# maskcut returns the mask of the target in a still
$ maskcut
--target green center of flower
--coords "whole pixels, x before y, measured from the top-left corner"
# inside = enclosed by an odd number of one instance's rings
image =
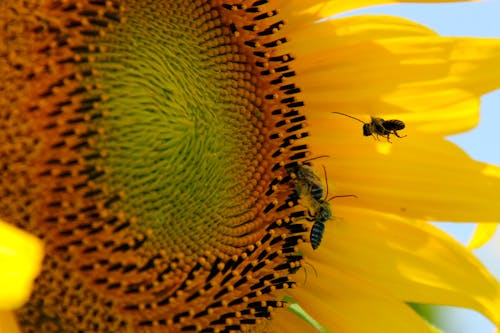
[[[106,46],[106,51],[95,55],[97,83],[103,87],[104,100],[99,107],[108,115],[97,121],[96,126],[103,129],[95,148],[105,157],[99,160],[107,171],[97,181],[125,194],[118,207],[141,220],[136,226],[143,231],[153,228],[151,237],[156,246],[185,253],[199,253],[216,248],[247,246],[254,239],[242,240],[242,236],[253,230],[241,227],[255,219],[257,194],[253,193],[263,176],[257,172],[260,162],[258,155],[265,139],[260,131],[265,115],[260,111],[255,78],[245,56],[232,41],[231,30],[222,28],[217,12],[181,2],[162,6],[179,7],[178,15],[166,16],[153,5],[146,11],[132,8],[125,24],[116,29],[97,46]]]

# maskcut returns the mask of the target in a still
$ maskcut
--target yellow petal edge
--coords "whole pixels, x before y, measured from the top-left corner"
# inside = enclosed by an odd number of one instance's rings
[[[43,257],[43,243],[37,238],[30,234],[12,226],[1,220],[0,221],[0,311],[16,309],[24,304],[28,299],[32,289],[33,281],[40,271]]]
[[[11,311],[6,311],[0,310],[0,333],[19,333],[21,332],[17,323],[14,313]]]
[[[476,227],[474,233],[468,243],[468,249],[476,249],[481,247],[487,243],[495,234],[498,227],[498,223],[479,223]]]

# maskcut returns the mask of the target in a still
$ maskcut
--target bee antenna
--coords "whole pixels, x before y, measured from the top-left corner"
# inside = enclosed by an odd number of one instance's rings
[[[306,264],[312,268],[314,272],[316,278],[318,278],[318,274],[317,271],[313,265],[308,262],[304,261],[303,264]],[[307,271],[303,265],[302,266],[304,269],[304,285],[306,285],[307,281]]]
[[[348,115],[344,113],[338,112],[330,112],[333,113],[343,115],[350,118],[354,119],[364,124],[366,124],[366,123],[359,119],[355,117]]]
[[[302,161],[305,162],[310,162],[310,161],[322,158],[328,158],[331,156],[327,155],[322,155],[315,157]]]
[[[329,201],[330,201],[336,198],[343,197],[351,197],[358,198],[358,196],[352,194],[350,195],[337,195],[333,196],[326,200]]]
[[[304,261],[304,264],[306,264],[310,266],[313,270],[315,274],[315,277],[318,278],[318,273],[314,266],[308,262],[306,261]]]
[[[326,169],[324,165],[322,165],[324,173],[325,180],[326,184],[326,193],[325,197],[328,197],[328,185],[327,174]]]

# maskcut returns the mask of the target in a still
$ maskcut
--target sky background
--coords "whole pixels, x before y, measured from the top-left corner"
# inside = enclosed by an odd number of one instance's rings
[[[340,15],[347,16],[361,14],[383,14],[399,16],[424,24],[442,35],[451,36],[491,37],[500,38],[500,0],[487,0],[478,2],[442,4],[402,4],[378,6],[350,12]],[[478,127],[468,132],[450,137],[449,140],[459,145],[475,159],[493,164],[500,165],[500,90],[486,95],[482,99],[480,123]],[[473,311],[459,309],[446,309],[445,313],[449,318],[446,329],[446,333],[494,333],[494,326],[481,316]],[[500,278],[500,230],[491,242],[484,247],[474,252],[499,280]],[[474,224],[439,223],[438,225],[450,233],[463,243],[468,241],[474,228]]]

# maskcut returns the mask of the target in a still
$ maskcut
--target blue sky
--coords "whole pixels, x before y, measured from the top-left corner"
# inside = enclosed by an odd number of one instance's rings
[[[442,35],[453,36],[493,37],[500,38],[500,0],[488,0],[478,2],[441,4],[404,4],[388,5],[372,7],[347,13],[341,16],[369,13],[393,15],[407,18],[430,27]],[[448,138],[460,146],[470,154],[474,159],[500,165],[500,149],[498,143],[500,139],[500,90],[483,97],[482,102],[480,123],[478,127],[468,132]],[[494,333],[494,326],[480,315],[468,310],[454,310],[446,312],[450,318],[446,333]],[[475,253],[500,280],[500,231],[489,244]],[[464,224],[440,223],[439,225],[462,242],[467,242],[473,229],[473,225]]]

